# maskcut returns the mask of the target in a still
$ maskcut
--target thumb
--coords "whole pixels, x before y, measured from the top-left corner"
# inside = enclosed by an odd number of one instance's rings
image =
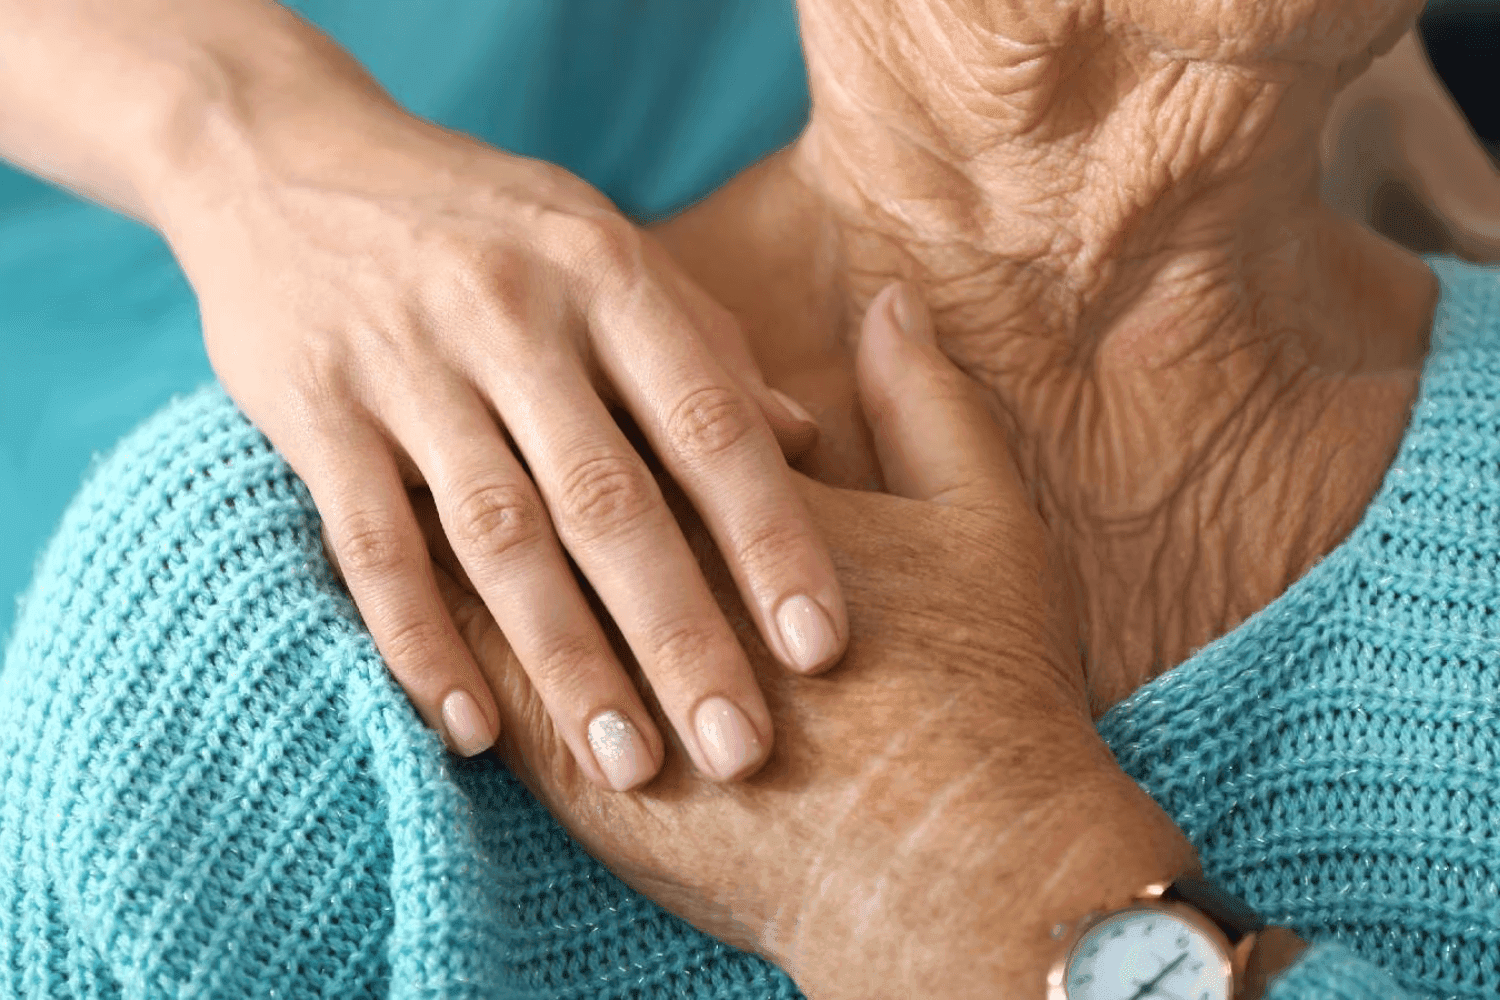
[[[861,403],[872,433],[884,481],[892,494],[972,509],[1030,503],[1004,433],[987,405],[982,388],[963,372],[938,348],[930,314],[912,286],[898,282],[884,288],[869,305],[862,325],[856,368]]]

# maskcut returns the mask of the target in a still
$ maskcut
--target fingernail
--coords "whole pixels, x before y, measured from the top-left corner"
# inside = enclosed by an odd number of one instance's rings
[[[888,307],[890,318],[899,331],[908,338],[929,342],[935,342],[930,327],[919,320],[920,305],[915,298],[915,291],[911,285],[906,282],[899,282],[888,298]]]
[[[450,744],[462,755],[468,757],[475,756],[492,746],[495,738],[490,732],[488,724],[474,699],[464,690],[455,690],[445,698],[442,708],[443,721],[449,736]]]
[[[795,418],[804,422],[817,424],[812,414],[791,397],[777,389],[769,388],[770,392],[791,414]]]
[[[625,715],[615,710],[608,710],[597,715],[588,725],[587,736],[597,762],[612,787],[618,791],[625,791],[649,779],[654,772],[654,764],[649,749],[636,728]]]
[[[798,595],[783,601],[776,613],[777,625],[786,648],[795,666],[804,672],[812,670],[832,658],[837,653],[837,639],[831,620],[819,605],[806,595]]]
[[[722,697],[715,696],[705,700],[697,710],[695,722],[701,753],[715,775],[722,780],[732,778],[760,757],[762,751],[760,742],[747,718],[733,703]]]

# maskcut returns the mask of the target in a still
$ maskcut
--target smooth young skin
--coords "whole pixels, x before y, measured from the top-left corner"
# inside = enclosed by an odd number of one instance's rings
[[[619,626],[698,768],[723,779],[757,768],[772,743],[771,720],[747,661],[641,457],[619,430],[610,408],[627,411],[706,522],[764,639],[784,666],[808,673],[827,668],[842,654],[848,625],[833,566],[782,460],[813,440],[817,427],[762,382],[734,319],[596,191],[560,169],[505,154],[407,115],[334,43],[271,0],[0,0],[0,37],[26,40],[0,59],[0,156],[152,225],[168,240],[199,297],[208,355],[227,392],[289,460],[315,497],[354,597],[384,657],[422,715],[466,755],[491,745],[498,720],[491,696],[442,606],[405,487],[430,485],[447,535],[591,778],[622,789],[648,779],[661,761],[661,739],[575,581],[564,553],[570,553]],[[616,731],[639,739],[605,774],[585,735],[592,720],[613,710]]]

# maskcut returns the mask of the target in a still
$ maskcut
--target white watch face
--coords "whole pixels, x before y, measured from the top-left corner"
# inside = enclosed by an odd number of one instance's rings
[[[1230,987],[1228,967],[1219,945],[1197,926],[1170,913],[1152,908],[1121,910],[1089,930],[1073,949],[1066,964],[1064,983],[1068,1000],[1228,1000]]]

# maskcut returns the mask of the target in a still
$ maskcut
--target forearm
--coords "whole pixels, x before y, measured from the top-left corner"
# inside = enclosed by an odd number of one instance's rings
[[[220,186],[245,172],[248,148],[274,142],[313,148],[325,140],[309,122],[331,131],[351,120],[330,110],[357,108],[375,117],[400,111],[358,64],[315,28],[271,0],[0,0],[0,81],[0,158],[160,229],[172,196],[211,180]]]

